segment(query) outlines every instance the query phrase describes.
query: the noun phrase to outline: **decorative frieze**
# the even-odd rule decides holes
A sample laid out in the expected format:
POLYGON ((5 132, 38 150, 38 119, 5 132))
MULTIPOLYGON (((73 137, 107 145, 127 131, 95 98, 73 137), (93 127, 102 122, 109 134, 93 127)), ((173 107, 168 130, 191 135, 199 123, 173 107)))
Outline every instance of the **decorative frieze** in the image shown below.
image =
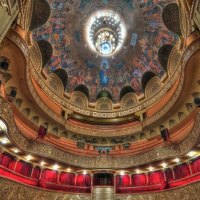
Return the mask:
POLYGON ((194 126, 189 135, 179 144, 172 144, 167 146, 156 148, 142 154, 129 156, 123 156, 113 157, 106 155, 90 157, 91 156, 82 156, 66 152, 52 145, 44 143, 40 141, 31 141, 26 138, 20 133, 15 124, 13 117, 12 109, 8 102, 1 97, 0 98, 0 117, 7 123, 8 127, 8 136, 12 142, 16 144, 19 148, 24 150, 29 153, 35 155, 33 154, 43 157, 48 157, 58 161, 85 168, 91 168, 106 169, 110 168, 115 169, 123 168, 132 167, 140 165, 158 160, 179 156, 187 152, 199 143, 200 133, 199 131, 200 127, 200 114, 197 114, 194 126))

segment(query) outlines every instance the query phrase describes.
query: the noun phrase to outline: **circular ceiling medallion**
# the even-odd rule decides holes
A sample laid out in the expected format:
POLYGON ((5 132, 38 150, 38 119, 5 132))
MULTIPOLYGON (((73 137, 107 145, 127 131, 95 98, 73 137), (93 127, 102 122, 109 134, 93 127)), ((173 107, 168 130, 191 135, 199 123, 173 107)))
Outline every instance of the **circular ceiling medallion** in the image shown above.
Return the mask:
POLYGON ((86 30, 86 36, 87 42, 92 50, 96 52, 102 56, 110 56, 120 50, 122 46, 126 36, 126 28, 123 21, 118 13, 113 12, 115 11, 109 10, 101 10, 91 15, 87 23, 86 30))

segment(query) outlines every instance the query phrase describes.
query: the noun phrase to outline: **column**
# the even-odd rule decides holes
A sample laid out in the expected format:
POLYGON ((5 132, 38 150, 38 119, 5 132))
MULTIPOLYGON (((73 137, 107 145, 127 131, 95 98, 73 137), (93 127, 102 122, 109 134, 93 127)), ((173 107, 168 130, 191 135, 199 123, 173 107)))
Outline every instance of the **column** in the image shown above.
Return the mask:
POLYGON ((60 171, 57 171, 57 184, 60 184, 60 181, 59 181, 61 173, 60 171))
POLYGON ((116 174, 114 174, 114 187, 116 190, 116 174))
POLYGON ((175 180, 175 176, 174 171, 172 166, 171 171, 172 169, 172 175, 174 180, 175 180))
POLYGON ((14 166, 13 171, 15 171, 17 166, 18 160, 19 162, 18 157, 17 159, 14 166))
POLYGON ((39 177, 39 181, 41 179, 44 168, 41 168, 40 174, 39 177))
POLYGON ((91 188, 93 185, 93 174, 89 175, 91 176, 91 188))
POLYGON ((193 174, 191 166, 191 163, 190 165, 191 162, 188 162, 188 164, 191 176, 193 174))
POLYGON ((167 181, 166 172, 165 174, 166 169, 163 170, 164 180, 167 181))
POLYGON ((77 177, 77 173, 75 173, 75 177, 74 184, 76 186, 77 177))
POLYGON ((132 181, 131 174, 127 175, 129 176, 130 182, 130 188, 132 185, 132 181))
POLYGON ((30 177, 32 177, 34 169, 35 169, 35 166, 33 164, 32 167, 30 177))
POLYGON ((149 175, 148 171, 146 174, 145 172, 147 185, 149 185, 149 176, 147 175, 149 175))

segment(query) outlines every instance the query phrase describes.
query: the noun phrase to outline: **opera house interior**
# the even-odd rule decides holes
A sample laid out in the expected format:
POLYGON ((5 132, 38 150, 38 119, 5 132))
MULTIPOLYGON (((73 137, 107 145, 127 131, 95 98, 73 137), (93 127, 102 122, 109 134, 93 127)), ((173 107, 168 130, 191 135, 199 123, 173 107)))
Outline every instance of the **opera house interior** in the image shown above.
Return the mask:
POLYGON ((200 0, 0 0, 0 200, 200 200, 200 0))

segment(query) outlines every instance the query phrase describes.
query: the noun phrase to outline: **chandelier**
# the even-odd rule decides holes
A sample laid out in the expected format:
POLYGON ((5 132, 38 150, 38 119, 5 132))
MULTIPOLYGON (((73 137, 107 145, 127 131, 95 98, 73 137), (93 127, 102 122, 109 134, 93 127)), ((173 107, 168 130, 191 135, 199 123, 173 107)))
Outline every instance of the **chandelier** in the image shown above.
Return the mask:
POLYGON ((99 11, 92 15, 89 20, 87 26, 87 40, 91 48, 95 51, 102 56, 109 56, 111 55, 121 48, 123 42, 125 37, 125 31, 126 33, 125 27, 121 19, 120 20, 120 16, 112 11, 102 10, 104 11, 99 11))

